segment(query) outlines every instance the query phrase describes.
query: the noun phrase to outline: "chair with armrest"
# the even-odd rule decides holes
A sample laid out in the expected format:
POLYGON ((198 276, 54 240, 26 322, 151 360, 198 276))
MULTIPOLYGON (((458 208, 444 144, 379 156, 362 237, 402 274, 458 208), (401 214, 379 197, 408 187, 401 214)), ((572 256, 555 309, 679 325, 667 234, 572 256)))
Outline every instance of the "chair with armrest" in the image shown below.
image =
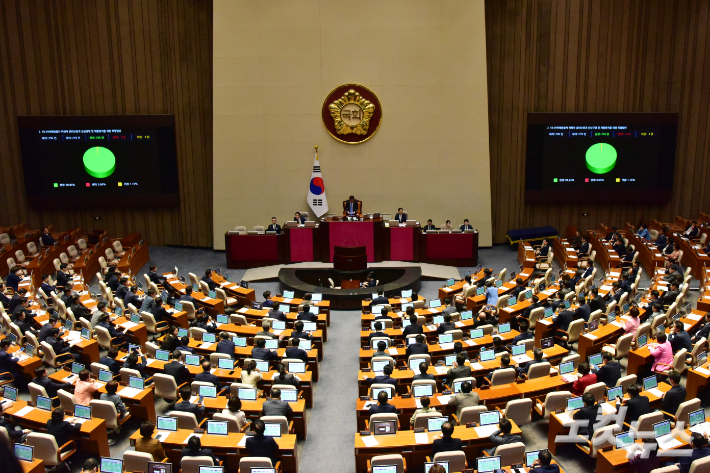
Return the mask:
POLYGON ((202 339, 202 335, 208 332, 207 331, 207 330, 197 327, 190 327, 189 332, 189 337, 194 339, 197 341, 201 341, 202 339))
POLYGON ((167 415, 173 417, 177 418, 178 429, 184 429, 193 430, 196 428, 200 428, 207 419, 203 419, 199 424, 194 413, 189 412, 177 411, 174 410, 167 413, 167 415))
POLYGON ((277 462, 276 465, 272 465, 271 459, 267 457, 242 457, 239 462, 238 473, 249 473, 255 468, 271 468, 273 467, 276 473, 280 473, 280 462, 277 462))
POLYGON ((465 425, 472 422, 479 423, 480 421, 480 413, 489 411, 486 405, 480 405, 476 406, 464 407, 461 411, 459 419, 454 412, 452 416, 456 424, 461 425, 465 425))
POLYGON ((490 379, 484 378, 489 381, 490 386, 494 386, 506 384, 514 383, 516 379, 516 370, 513 368, 506 368, 504 369, 496 370, 493 374, 490 379))
MULTIPOLYGON (((211 387, 215 385, 211 382, 199 381, 192 381, 190 387, 191 385, 191 390, 193 395, 198 395, 199 393, 200 386, 204 386, 211 387)), ((229 390, 229 386, 224 386, 217 394, 218 396, 222 395, 229 390)))
POLYGON ((575 444, 579 449, 586 453, 592 458, 596 458, 599 450, 608 447, 613 447, 616 445, 608 440, 610 439, 614 440, 616 434, 621 433, 621 426, 617 425, 609 425, 595 430, 590 441, 587 436, 578 435, 578 443, 575 444))
MULTIPOLYGON (((132 377, 138 378, 142 378, 141 374, 138 370, 122 367, 119 372, 120 377, 120 381, 127 384, 129 382, 129 378, 132 377)), ((152 382, 152 376, 144 379, 145 384, 152 382)))
POLYGON ((212 420, 219 421, 226 421, 228 424, 228 431, 232 433, 242 433, 249 430, 249 422, 244 427, 240 428, 236 417, 229 415, 221 413, 216 413, 212 415, 212 420))
POLYGON ((236 309, 233 309, 234 306, 239 305, 238 299, 228 296, 226 292, 221 288, 217 287, 215 290, 218 299, 224 301, 225 311, 232 312, 236 309))
MULTIPOLYGON (((35 383, 31 382, 27 384, 31 397, 31 402, 36 404, 38 396, 49 397, 44 387, 35 383)), ((57 397, 53 397, 53 401, 57 399, 57 397)))
POLYGON ((585 388, 584 393, 585 394, 589 393, 592 394, 597 402, 604 400, 607 388, 604 382, 600 382, 588 386, 585 388))
POLYGON ((392 357, 388 356, 373 356, 371 360, 371 365, 370 367, 372 368, 374 362, 383 361, 387 361, 392 368, 394 369, 396 365, 395 361, 392 357))
POLYGON ((149 341, 145 343, 146 351, 146 356, 151 358, 155 358, 156 355, 156 351, 160 348, 159 347, 156 343, 149 341))
POLYGON ((557 410, 566 408, 567 399, 573 397, 572 393, 568 391, 558 391, 556 392, 551 392, 546 395, 544 402, 542 402, 538 399, 535 403, 534 408, 537 413, 545 419, 549 419, 551 413, 555 412, 557 410))
MULTIPOLYGON (((90 366, 91 374, 96 377, 98 378, 100 369, 101 370, 108 371, 110 371, 109 367, 107 365, 100 363, 96 362, 92 362, 90 366)), ((114 379, 116 378, 115 374, 114 376, 113 375, 114 379)))
POLYGON ((686 362, 687 354, 687 349, 684 348, 675 353, 672 363, 670 365, 663 363, 656 363, 656 373, 666 374, 670 370, 675 370, 682 374, 687 368, 686 362))
POLYGON ((397 431, 401 429, 397 413, 377 413, 370 415, 370 419, 366 419, 366 428, 371 432, 369 433, 374 433, 374 422, 381 421, 396 421, 397 431))
POLYGON ((372 457, 372 459, 367 460, 367 473, 372 473, 372 466, 389 465, 396 465, 396 473, 406 473, 406 462, 403 456, 399 454, 389 454, 387 455, 380 455, 372 457))
POLYGON ((664 421, 664 417, 662 411, 656 411, 639 416, 638 420, 630 424, 625 422, 624 425, 632 432, 635 439, 644 438, 644 436, 649 437, 653 437, 653 424, 664 421))
POLYGON ((280 425, 281 434, 284 435, 293 433, 293 420, 289 423, 288 419, 284 416, 261 416, 260 418, 263 422, 268 423, 276 423, 280 425))
MULTIPOLYGON (((460 472, 466 469, 468 466, 466 459, 466 454, 462 451, 448 451, 446 452, 440 452, 435 455, 433 459, 434 463, 444 462, 448 462, 449 467, 448 472, 460 472)), ((428 455, 427 458, 427 462, 432 461, 428 455)))
POLYGON ((563 341, 570 345, 578 342, 581 335, 584 329, 584 325, 585 323, 583 319, 578 319, 571 322, 569 326, 567 331, 557 330, 555 334, 555 338, 563 341))
POLYGON ((431 355, 427 354, 414 354, 416 355, 411 355, 408 357, 407 364, 408 367, 412 366, 412 361, 416 360, 418 362, 415 366, 419 367, 417 366, 422 362, 426 363, 427 367, 431 365, 431 355))
POLYGON ((410 392, 413 392, 415 386, 427 385, 431 385, 432 387, 432 393, 435 394, 437 393, 437 385, 436 380, 422 379, 418 380, 413 380, 411 386, 407 387, 410 392))
POLYGON ((111 337, 110 333, 108 329, 97 325, 94 328, 97 337, 98 344, 104 349, 108 350, 114 347, 125 345, 125 342, 119 344, 116 337, 111 337))
POLYGON ((522 340, 516 343, 518 344, 515 345, 523 345, 525 346, 525 350, 526 352, 532 350, 534 347, 535 340, 532 338, 530 339, 522 340))
POLYGON ((201 292, 207 296, 209 295, 210 290, 208 285, 205 281, 201 280, 199 282, 200 292, 201 292))
POLYGON ((195 274, 191 272, 188 273, 191 285, 195 285, 199 287, 199 280, 195 274))
POLYGON ((26 444, 33 446, 33 455, 35 459, 41 459, 46 467, 53 467, 60 463, 65 461, 77 451, 77 447, 74 441, 70 440, 65 444, 61 446, 57 445, 55 437, 49 434, 33 432, 26 437, 26 444))
MULTIPOLYGON (((181 473, 199 473, 200 466, 215 466, 213 458, 209 456, 186 456, 181 458, 180 465, 180 469, 181 473)), ((222 463, 220 461, 220 466, 222 463)))
POLYGON ((181 301, 182 307, 184 312, 185 311, 186 312, 188 316, 188 320, 193 321, 196 319, 196 311, 195 307, 193 303, 188 301, 181 301))
MULTIPOLYGON (((701 337, 701 338, 697 340, 693 346, 691 353, 686 357, 686 364, 693 367, 697 362, 697 357, 701 352, 706 351, 707 347, 707 341, 705 337, 701 337)), ((29 333, 28 336, 29 339, 29 333)))
POLYGON ((596 258, 596 250, 592 250, 589 255, 581 254, 579 255, 577 265, 580 268, 588 268, 589 266, 593 266, 594 262, 596 258))
POLYGON ((155 391, 155 396, 167 400, 176 401, 178 398, 178 389, 188 383, 184 383, 179 386, 178 387, 174 377, 156 372, 153 376, 155 391))
POLYGON ((223 353, 211 353, 209 358, 210 362, 210 364, 214 366, 218 366, 219 362, 219 359, 231 359, 231 356, 227 354, 223 353))
POLYGON ((675 423, 682 422, 684 426, 689 424, 689 413, 694 411, 700 409, 701 402, 699 398, 694 398, 684 402, 680 404, 676 412, 674 413, 670 413, 663 411, 661 411, 665 416, 670 418, 672 426, 675 427, 675 423))
POLYGON ((113 402, 95 399, 90 401, 90 403, 92 418, 100 418, 105 420, 109 438, 109 445, 116 444, 116 439, 112 436, 120 434, 121 426, 131 418, 130 412, 120 418, 119 417, 115 406, 113 402))
POLYGON ((549 376, 550 372, 551 364, 548 362, 544 362, 540 363, 537 363, 529 368, 527 375, 524 377, 529 380, 542 377, 549 376))
POLYGON ((680 472, 679 468, 675 465, 671 465, 669 466, 662 467, 654 469, 649 473, 680 473, 680 472))
POLYGON ((634 338, 634 334, 625 334, 618 338, 615 345, 611 345, 605 344, 601 351, 610 353, 617 361, 627 356, 631 350, 632 346, 632 342, 634 338))
POLYGON ((6 428, 4 427, 0 427, 0 444, 3 444, 7 446, 11 446, 12 442, 8 432, 6 428))
POLYGON ((426 429, 428 425, 428 419, 433 418, 442 417, 442 413, 438 412, 429 412, 423 413, 418 414, 415 420, 413 427, 415 429, 422 428, 426 429))
POLYGON ((167 321, 156 322, 153 314, 144 311, 140 312, 140 313, 143 324, 146 326, 146 329, 149 334, 153 335, 153 341, 165 331, 169 330, 170 326, 167 321))
POLYGON ((623 386, 624 390, 629 386, 633 384, 636 384, 637 380, 637 375, 633 374, 628 375, 620 377, 617 381, 616 385, 614 386, 623 386))
POLYGON ((689 470, 689 473, 706 473, 710 472, 710 457, 700 458, 693 461, 689 470))
MULTIPOLYGON (((160 459, 154 459, 150 453, 127 450, 123 452, 124 471, 148 472, 148 463, 153 462, 160 459)), ((162 461, 167 463, 167 458, 162 461)))
POLYGON ((58 355, 55 354, 54 350, 51 345, 46 342, 41 342, 41 344, 43 355, 43 362, 48 365, 52 367, 56 370, 64 366, 64 365, 72 363, 74 361, 71 353, 65 353, 58 355))
POLYGON ((504 410, 501 410, 497 405, 496 408, 506 419, 514 421, 516 425, 520 426, 531 423, 532 417, 533 400, 529 397, 524 399, 517 399, 509 401, 506 405, 504 410))
POLYGON ((370 386, 369 393, 369 397, 375 399, 373 396, 373 390, 376 389, 382 389, 386 388, 390 390, 393 395, 396 395, 396 387, 391 384, 374 383, 370 386))
MULTIPOLYGON (((495 450, 493 456, 500 456, 501 465, 507 465, 520 464, 524 463, 525 445, 523 442, 508 443, 510 444, 499 445, 495 450)), ((491 456, 487 452, 483 451, 484 456, 491 456)))

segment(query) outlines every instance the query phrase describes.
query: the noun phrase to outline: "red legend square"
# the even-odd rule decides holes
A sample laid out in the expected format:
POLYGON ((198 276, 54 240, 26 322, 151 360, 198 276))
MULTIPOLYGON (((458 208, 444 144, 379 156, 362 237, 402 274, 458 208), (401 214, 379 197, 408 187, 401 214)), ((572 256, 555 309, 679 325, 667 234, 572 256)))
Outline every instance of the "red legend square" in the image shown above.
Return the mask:
POLYGON ((90 183, 86 183, 86 187, 90 187, 90 183))
POLYGON ((585 182, 589 182, 589 178, 585 178, 585 182))

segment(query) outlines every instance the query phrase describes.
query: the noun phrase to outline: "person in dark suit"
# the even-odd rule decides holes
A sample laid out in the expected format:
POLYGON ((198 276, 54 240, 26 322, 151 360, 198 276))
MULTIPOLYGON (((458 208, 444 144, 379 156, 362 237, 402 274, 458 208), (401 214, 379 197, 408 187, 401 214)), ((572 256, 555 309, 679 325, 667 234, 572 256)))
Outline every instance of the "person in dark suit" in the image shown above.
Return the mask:
POLYGON ((72 279, 70 275, 66 271, 68 265, 65 263, 60 263, 60 269, 56 272, 56 286, 63 287, 71 286, 72 279))
POLYGON ((6 288, 5 284, 1 281, 0 282, 0 302, 6 310, 6 311, 9 310, 10 298, 9 299, 5 293, 7 289, 6 288))
POLYGON ((286 315, 280 310, 280 303, 274 300, 271 310, 267 313, 266 317, 281 321, 287 321, 288 319, 286 315))
POLYGON ((511 290, 510 297, 515 297, 517 301, 517 299, 520 293, 524 291, 526 287, 522 279, 523 278, 516 278, 515 283, 516 281, 516 286, 511 290))
POLYGON ((678 285, 677 281, 670 284, 670 288, 663 296, 661 300, 664 306, 669 306, 673 303, 679 294, 678 285))
POLYGON ((24 380, 24 375, 17 364, 21 360, 7 352, 8 349, 11 344, 11 340, 9 338, 0 339, 0 380, 6 380, 14 377, 15 384, 24 380))
POLYGON ((703 323, 699 329, 691 338, 691 342, 694 343, 701 338, 705 338, 706 340, 710 338, 710 312, 708 312, 704 318, 703 323))
POLYGON ((575 276, 571 281, 571 284, 575 286, 582 281, 584 281, 587 277, 591 276, 594 270, 594 269, 593 265, 589 265, 586 270, 580 275, 575 276))
POLYGON ((382 307, 381 312, 377 314, 374 320, 393 320, 391 316, 389 314, 389 309, 386 307, 382 307))
MULTIPOLYGON (((292 331, 291 336, 292 337, 307 340, 314 340, 311 334, 303 331, 304 325, 302 321, 296 321, 294 324, 294 331, 292 331)), ((376 336, 388 336, 382 332, 378 332, 382 335, 373 335, 376 336)), ((381 331, 382 327, 380 324, 379 330, 381 331)), ((373 338, 370 335, 369 339, 373 338)), ((374 334, 369 334, 372 335, 374 334)))
POLYGON ((590 245, 587 240, 586 237, 582 236, 582 243, 579 248, 578 254, 581 255, 589 255, 591 249, 590 245))
POLYGON ((300 212, 295 212, 293 221, 297 222, 300 225, 304 224, 306 221, 306 217, 302 216, 301 216, 300 212))
POLYGON ((71 286, 65 286, 60 297, 60 300, 65 304, 65 308, 70 308, 72 303, 72 290, 71 286))
POLYGON ((127 308, 130 303, 138 310, 142 305, 142 300, 137 294, 138 287, 135 285, 129 288, 124 297, 124 304, 127 308))
POLYGON ((660 233, 655 242, 656 247, 660 250, 658 251, 663 251, 667 245, 668 244, 668 240, 666 235, 664 231, 660 233))
POLYGON ((632 384, 627 387, 627 393, 630 397, 622 403, 617 402, 616 405, 618 414, 621 406, 626 406, 626 411, 625 422, 630 424, 633 422, 637 421, 640 416, 653 412, 650 406, 648 397, 639 394, 639 386, 632 384))
POLYGON ((64 420, 64 411, 60 406, 52 411, 51 418, 47 423, 46 430, 47 428, 47 434, 54 436, 58 447, 65 445, 69 441, 72 436, 78 436, 81 428, 81 424, 76 424, 70 423, 64 420))
POLYGON ((30 311, 28 307, 29 307, 29 299, 25 297, 20 298, 20 303, 16 306, 12 314, 14 323, 15 321, 16 323, 20 314, 29 320, 33 319, 35 314, 30 311))
POLYGON ((274 302, 271 299, 271 292, 267 290, 268 291, 264 291, 262 295, 264 299, 264 302, 262 303, 262 307, 267 308, 268 308, 272 307, 274 302))
POLYGON ((217 389, 218 393, 221 389, 221 383, 218 377, 210 372, 211 370, 211 366, 210 361, 206 360, 201 363, 203 372, 199 373, 195 375, 194 381, 198 381, 212 383, 217 389))
POLYGON ((495 445, 491 448, 484 451, 490 455, 493 455, 498 446, 522 441, 522 439, 519 435, 511 434, 512 428, 512 423, 507 419, 501 419, 499 423, 499 429, 490 435, 489 440, 495 445))
POLYGON ((451 318, 451 314, 444 314, 443 317, 444 319, 444 323, 439 324, 437 328, 437 334, 439 335, 443 334, 447 331, 453 330, 457 329, 455 323, 451 322, 452 316, 451 318))
POLYGON ((451 387, 455 379, 465 377, 472 377, 472 371, 470 366, 465 364, 467 358, 460 352, 457 356, 456 361, 452 365, 452 367, 448 370, 446 384, 451 387))
POLYGON ((310 307, 307 303, 303 305, 303 310, 297 314, 297 320, 316 322, 318 321, 318 315, 314 314, 310 312, 310 307))
POLYGON ((579 306, 575 311, 575 319, 582 319, 586 322, 588 321, 591 314, 591 310, 585 299, 582 295, 578 300, 579 306))
POLYGON ((372 338, 377 337, 382 337, 389 338, 389 337, 386 333, 382 332, 382 322, 375 322, 374 325, 374 331, 370 332, 368 336, 368 343, 371 343, 372 338))
POLYGON ((419 380, 435 380, 435 375, 433 374, 429 374, 428 371, 428 366, 426 362, 421 362, 419 365, 419 373, 414 375, 413 378, 414 381, 419 380))
POLYGON ((542 257, 546 257, 551 249, 549 242, 545 239, 544 239, 541 244, 540 249, 539 247, 536 251, 536 256, 542 257))
POLYGON ((562 331, 567 332, 571 323, 575 320, 575 313, 571 310, 564 310, 560 312, 555 320, 555 324, 557 329, 562 331))
POLYGON ((384 296, 384 292, 383 289, 378 289, 377 292, 377 297, 372 300, 369 305, 370 309, 375 305, 384 305, 389 304, 389 300, 388 298, 384 296))
POLYGON ((210 315, 202 313, 202 314, 198 316, 196 323, 195 322, 194 327, 199 328, 204 330, 208 333, 216 333, 217 328, 217 324, 210 315))
POLYGON ((113 340, 111 342, 112 346, 126 345, 128 342, 124 333, 118 330, 112 325, 110 323, 110 318, 109 314, 103 314, 99 320, 98 327, 102 327, 108 330, 109 334, 113 340))
POLYGON ((519 342, 535 338, 534 337, 534 334, 528 331, 530 322, 524 319, 519 323, 519 328, 520 334, 514 337, 511 342, 509 346, 517 345, 519 342))
POLYGON ((406 352, 407 357, 418 354, 429 354, 428 346, 425 341, 425 338, 423 334, 419 334, 416 338, 416 343, 408 345, 406 352))
POLYGON ((308 361, 308 353, 304 350, 299 347, 300 339, 294 337, 289 340, 289 345, 285 351, 285 358, 299 359, 305 363, 309 362, 308 361))
POLYGON ((70 392, 74 389, 71 383, 58 383, 49 378, 46 368, 41 366, 34 369, 35 378, 31 382, 37 384, 45 388, 48 396, 52 398, 57 397, 57 391, 60 389, 70 392))
POLYGON ((26 320, 26 315, 25 311, 18 311, 15 318, 13 322, 19 329, 21 333, 25 336, 28 331, 36 336, 38 334, 35 330, 31 329, 29 325, 26 320))
POLYGON ((53 245, 56 241, 51 235, 48 230, 48 228, 43 228, 41 238, 41 242, 42 246, 49 247, 53 245))
POLYGON ((23 276, 23 272, 22 268, 18 266, 14 266, 14 267, 10 269, 10 272, 7 277, 6 283, 9 288, 13 289, 14 292, 17 293, 19 288, 19 284, 21 283, 23 276))
POLYGON ((448 421, 443 423, 441 427, 442 437, 434 440, 432 446, 431 458, 433 459, 436 454, 440 452, 458 451, 462 451, 462 447, 463 447, 461 439, 453 438, 452 435, 454 431, 454 425, 448 421))
POLYGON ((535 309, 543 306, 539 301, 539 299, 537 295, 533 295, 531 298, 531 303, 528 307, 524 309, 521 315, 523 318, 528 319, 530 318, 530 313, 535 309))
POLYGON ((584 405, 581 409, 574 413, 573 418, 576 421, 582 421, 586 420, 588 421, 587 425, 581 427, 579 431, 580 435, 587 435, 590 440, 594 431, 594 425, 597 419, 598 411, 600 407, 596 402, 594 395, 590 393, 585 393, 582 398, 584 405))
POLYGON ((56 291, 56 287, 49 284, 51 282, 50 277, 47 273, 42 275, 41 284, 41 288, 47 297, 51 297, 51 292, 55 292, 56 291))
POLYGON ((194 436, 188 440, 186 447, 182 451, 182 458, 186 457, 201 456, 211 457, 214 465, 219 465, 219 460, 213 453, 212 449, 208 448, 202 448, 201 444, 200 437, 194 436))
POLYGON ((184 383, 189 382, 191 377, 189 369, 180 362, 182 355, 180 351, 176 350, 172 352, 172 361, 165 364, 163 370, 164 374, 172 376, 175 380, 177 385, 179 386, 184 383))
POLYGON ((344 202, 343 216, 357 216, 361 215, 362 211, 361 203, 356 200, 352 194, 348 200, 349 201, 344 202))
POLYGON ((60 337, 60 331, 59 327, 53 327, 48 331, 47 337, 44 341, 51 346, 54 351, 56 356, 63 355, 69 352, 76 362, 81 360, 81 355, 77 353, 71 353, 71 348, 68 342, 60 337))
POLYGON ((275 350, 267 349, 265 347, 265 339, 261 338, 255 339, 255 346, 252 350, 251 354, 251 358, 259 360, 274 361, 280 358, 275 350))
POLYGON ((116 360, 118 353, 118 349, 111 347, 113 348, 109 349, 106 355, 101 357, 99 363, 106 365, 113 374, 114 375, 118 375, 122 366, 116 360))
MULTIPOLYGON (((276 367, 278 374, 274 375, 272 379, 274 384, 285 385, 290 385, 296 388, 300 388, 300 380, 297 375, 291 373, 287 373, 286 364, 282 363, 278 363, 276 367)), ((274 390, 272 388, 272 394, 274 394, 274 390)))
POLYGON ((139 372, 142 378, 146 379, 150 377, 150 376, 145 370, 147 366, 147 360, 145 356, 141 353, 140 349, 138 350, 133 350, 127 357, 123 367, 135 370, 139 372))
POLYGON ((245 446, 248 456, 253 457, 267 457, 271 459, 272 465, 275 465, 278 460, 279 451, 279 447, 273 437, 268 437, 264 435, 265 425, 263 421, 258 419, 254 421, 253 420, 252 429, 255 433, 255 436, 246 437, 245 446))
POLYGON ((433 224, 432 219, 428 219, 427 221, 427 225, 426 225, 423 227, 423 231, 430 231, 437 230, 436 226, 434 225, 433 224))
POLYGON ((708 439, 700 433, 694 432, 691 435, 690 443, 692 451, 690 455, 681 457, 679 461, 676 465, 680 471, 680 473, 689 473, 691 467, 694 461, 706 457, 710 455, 710 447, 708 447, 708 439))
POLYGON ((216 347, 216 353, 221 353, 230 355, 234 359, 236 359, 235 347, 236 347, 235 343, 230 340, 228 332, 220 332, 219 339, 220 339, 216 347))
POLYGON ((684 236, 690 239, 694 239, 698 237, 699 233, 699 229, 697 225, 697 221, 693 220, 688 228, 683 232, 683 236, 684 236))
POLYGON ((215 291, 215 290, 217 286, 215 282, 211 279, 212 270, 210 269, 206 269, 204 275, 201 280, 207 284, 209 288, 210 291, 215 291))
POLYGON ((560 468, 558 464, 551 464, 552 456, 548 450, 542 450, 539 454, 537 459, 533 462, 532 467, 529 471, 529 473, 560 473, 560 468))
POLYGON ((392 366, 388 364, 383 369, 383 375, 379 375, 372 378, 370 378, 366 375, 363 376, 363 378, 368 385, 377 384, 391 384, 396 388, 398 384, 398 380, 391 377, 393 371, 392 366))
POLYGON ((592 297, 589 301, 588 306, 589 304, 590 313, 599 310, 604 310, 605 306, 603 298, 598 294, 598 290, 595 286, 595 288, 591 290, 592 297))
MULTIPOLYGON (((28 429, 22 430, 17 430, 12 422, 3 418, 4 413, 5 409, 4 404, 0 403, 0 427, 5 428, 12 442, 18 442, 22 443, 21 440, 24 435, 31 433, 32 431, 28 429)), ((7 405, 10 407, 11 403, 7 405)))
POLYGON ((157 272, 157 268, 155 265, 151 265, 150 267, 149 265, 149 271, 147 274, 151 282, 152 282, 157 285, 162 285, 164 280, 164 278, 158 275, 157 272))
POLYGON ((462 232, 463 231, 473 230, 473 228, 470 224, 468 219, 465 219, 463 223, 459 228, 462 232))
POLYGON ((198 301, 192 296, 193 290, 194 289, 190 286, 186 286, 184 290, 185 290, 185 294, 180 295, 180 301, 183 302, 189 302, 196 306, 198 301))
POLYGON ((675 370, 671 370, 668 374, 668 379, 671 385, 671 389, 664 393, 662 400, 662 410, 671 414, 675 415, 681 403, 686 402, 687 394, 686 388, 680 385, 681 374, 675 370))
POLYGON ((638 259, 632 263, 631 267, 628 272, 629 280, 630 281, 635 281, 635 280, 639 273, 640 269, 640 267, 638 259))
POLYGON ((533 350, 533 360, 527 362, 524 366, 520 367, 520 375, 527 374, 530 368, 536 364, 543 363, 545 362, 543 358, 544 353, 542 349, 535 347, 533 350))
POLYGON ((662 278, 668 282, 668 284, 674 283, 678 285, 682 282, 682 276, 679 272, 678 266, 674 264, 669 267, 668 271, 668 275, 662 278))
POLYGON ((395 220, 399 223, 406 223, 407 218, 407 214, 403 212, 403 208, 398 208, 398 212, 395 216, 395 220))
POLYGON ((377 398, 377 404, 371 406, 369 410, 370 415, 374 414, 383 413, 397 413, 396 407, 388 402, 389 398, 387 392, 383 391, 379 391, 377 398))
POLYGON ((119 284, 116 289, 115 292, 114 297, 124 300, 126 292, 128 292, 128 286, 127 286, 129 279, 126 277, 121 277, 120 280, 119 284))
POLYGON ((410 324, 404 328, 403 332, 403 336, 406 340, 407 335, 423 334, 423 326, 417 323, 417 316, 412 307, 411 313, 409 316, 409 320, 410 324))
POLYGON ((271 224, 267 227, 266 231, 272 231, 276 232, 277 236, 281 234, 282 229, 280 225, 278 225, 276 217, 272 217, 271 220, 271 224))
POLYGON ((27 290, 23 288, 15 292, 10 300, 9 305, 9 310, 7 311, 10 315, 14 314, 14 311, 17 306, 20 305, 22 299, 26 296, 27 290))
POLYGON ((196 354, 195 349, 189 346, 190 338, 186 335, 180 338, 181 345, 177 349, 182 352, 187 352, 192 354, 196 354))
POLYGON ((609 388, 615 387, 617 382, 621 376, 621 366, 619 362, 614 360, 612 355, 608 352, 602 352, 602 365, 597 369, 592 371, 597 377, 597 382, 603 382, 609 388))
POLYGON ((173 405, 172 410, 192 413, 197 417, 198 423, 206 408, 199 403, 195 404, 190 402, 190 398, 192 394, 191 388, 188 386, 183 386, 179 391, 181 401, 177 402, 173 405))
POLYGON ((156 324, 163 321, 167 321, 168 315, 169 315, 166 309, 165 310, 163 299, 160 297, 155 297, 154 302, 154 306, 150 313, 154 316, 156 324))
POLYGON ((45 341, 49 334, 51 329, 57 324, 58 318, 56 315, 51 315, 47 322, 43 324, 37 336, 39 342, 45 341))
POLYGON ((673 328, 673 332, 669 335, 668 340, 671 344, 674 354, 685 347, 689 354, 692 350, 692 343, 689 334, 685 330, 683 321, 677 320, 674 324, 673 328))

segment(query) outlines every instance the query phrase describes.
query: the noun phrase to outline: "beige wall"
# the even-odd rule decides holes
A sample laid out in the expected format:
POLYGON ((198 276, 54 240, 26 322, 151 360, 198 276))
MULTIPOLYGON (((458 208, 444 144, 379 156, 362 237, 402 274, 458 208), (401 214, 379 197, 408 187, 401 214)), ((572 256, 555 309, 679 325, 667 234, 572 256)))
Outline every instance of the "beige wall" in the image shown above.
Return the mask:
POLYGON ((448 218, 458 225, 466 217, 480 230, 480 246, 491 246, 490 166, 484 0, 366 0, 354 3, 334 0, 282 0, 278 1, 214 0, 214 248, 224 249, 223 233, 237 225, 267 225, 272 214, 281 222, 292 217, 295 210, 309 210, 306 199, 313 158, 314 145, 318 145, 324 182, 331 212, 342 213, 342 201, 351 193, 363 201, 363 211, 393 213, 401 206, 420 222, 432 218, 438 226, 448 218), (384 115, 378 133, 365 143, 351 146, 334 140, 323 127, 320 114, 323 101, 331 90, 344 83, 360 83, 377 93, 384 115))

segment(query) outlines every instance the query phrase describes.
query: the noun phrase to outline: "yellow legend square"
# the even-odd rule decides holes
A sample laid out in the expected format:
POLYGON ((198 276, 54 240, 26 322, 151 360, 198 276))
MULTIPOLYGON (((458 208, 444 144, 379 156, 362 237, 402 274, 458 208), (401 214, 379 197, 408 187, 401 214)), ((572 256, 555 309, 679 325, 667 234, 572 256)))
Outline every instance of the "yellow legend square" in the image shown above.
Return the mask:
POLYGON ((618 178, 617 177, 616 182, 620 182, 620 178, 618 178))
POLYGON ((122 186, 122 182, 118 182, 118 186, 121 187, 122 186))

